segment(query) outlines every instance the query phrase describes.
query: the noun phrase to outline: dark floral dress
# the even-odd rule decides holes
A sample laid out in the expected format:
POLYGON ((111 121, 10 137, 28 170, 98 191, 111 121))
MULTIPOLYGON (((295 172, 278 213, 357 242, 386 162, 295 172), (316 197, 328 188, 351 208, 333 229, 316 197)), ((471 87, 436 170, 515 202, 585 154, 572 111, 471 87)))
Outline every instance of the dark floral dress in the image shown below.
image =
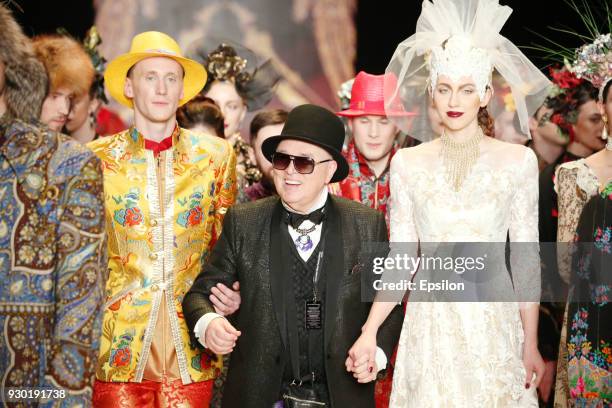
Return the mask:
POLYGON ((612 281, 612 181, 601 193, 590 199, 582 212, 575 239, 575 251, 572 263, 572 275, 568 313, 567 347, 568 351, 568 376, 570 396, 570 407, 610 407, 612 396, 612 308, 610 304, 610 285, 612 281))

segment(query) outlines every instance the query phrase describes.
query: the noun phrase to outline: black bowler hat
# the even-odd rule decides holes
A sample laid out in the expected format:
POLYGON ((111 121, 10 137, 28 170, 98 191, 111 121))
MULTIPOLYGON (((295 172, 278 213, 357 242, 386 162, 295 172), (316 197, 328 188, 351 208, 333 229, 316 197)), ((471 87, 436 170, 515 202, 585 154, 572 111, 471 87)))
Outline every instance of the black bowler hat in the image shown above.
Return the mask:
POLYGON ((289 139, 294 139, 310 143, 318 146, 324 149, 331 154, 333 159, 337 162, 337 168, 330 182, 337 182, 343 180, 348 174, 349 168, 346 160, 341 153, 345 135, 345 131, 344 126, 340 119, 333 113, 322 107, 310 104, 306 104, 295 107, 289 114, 280 135, 270 137, 264 141, 261 148, 264 156, 268 161, 272 161, 272 157, 275 152, 278 145, 282 140, 289 139))

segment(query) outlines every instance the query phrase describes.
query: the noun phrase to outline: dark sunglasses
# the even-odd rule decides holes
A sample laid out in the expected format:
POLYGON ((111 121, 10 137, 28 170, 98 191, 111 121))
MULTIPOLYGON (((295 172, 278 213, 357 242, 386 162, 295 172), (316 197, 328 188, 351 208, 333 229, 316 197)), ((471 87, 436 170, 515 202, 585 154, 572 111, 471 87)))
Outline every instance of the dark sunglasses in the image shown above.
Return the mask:
POLYGON ((296 156, 285 154, 286 153, 275 152, 272 156, 272 162, 274 169, 281 170, 286 170, 292 161, 293 165, 296 171, 301 174, 310 174, 314 171, 315 165, 326 162, 333 161, 333 159, 328 159, 316 162, 311 158, 302 156, 296 156))

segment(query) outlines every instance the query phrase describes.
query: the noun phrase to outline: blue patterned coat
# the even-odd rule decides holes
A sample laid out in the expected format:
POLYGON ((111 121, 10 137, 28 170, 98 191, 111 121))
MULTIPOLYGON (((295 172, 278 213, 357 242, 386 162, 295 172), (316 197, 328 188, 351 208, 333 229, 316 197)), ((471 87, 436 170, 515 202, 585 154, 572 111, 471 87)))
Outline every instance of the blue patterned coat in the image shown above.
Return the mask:
POLYGON ((102 174, 99 160, 87 149, 66 136, 16 120, 1 119, 0 127, 0 388, 57 388, 65 390, 65 397, 42 405, 90 406, 91 390, 100 338, 100 321, 106 273, 102 174))

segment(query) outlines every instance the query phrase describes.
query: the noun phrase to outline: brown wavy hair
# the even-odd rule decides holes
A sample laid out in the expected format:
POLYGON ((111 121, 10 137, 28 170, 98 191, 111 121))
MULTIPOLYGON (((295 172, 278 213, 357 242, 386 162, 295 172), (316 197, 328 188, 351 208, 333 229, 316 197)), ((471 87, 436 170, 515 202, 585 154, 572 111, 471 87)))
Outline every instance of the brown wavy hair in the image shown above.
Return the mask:
POLYGON ((495 133, 494 126, 494 120, 490 115, 486 107, 481 107, 478 113, 477 117, 479 126, 482 128, 484 134, 490 137, 494 137, 495 133))
POLYGON ((263 127, 272 125, 283 124, 287 121, 288 113, 287 111, 280 109, 273 109, 260 112, 254 117, 250 125, 250 140, 252 144, 256 138, 258 133, 263 127))
POLYGON ((207 97, 202 94, 198 95, 182 106, 177 111, 177 120, 180 127, 188 129, 192 128, 200 124, 208 126, 214 130, 216 136, 224 138, 224 119, 222 111, 212 99, 207 97))

